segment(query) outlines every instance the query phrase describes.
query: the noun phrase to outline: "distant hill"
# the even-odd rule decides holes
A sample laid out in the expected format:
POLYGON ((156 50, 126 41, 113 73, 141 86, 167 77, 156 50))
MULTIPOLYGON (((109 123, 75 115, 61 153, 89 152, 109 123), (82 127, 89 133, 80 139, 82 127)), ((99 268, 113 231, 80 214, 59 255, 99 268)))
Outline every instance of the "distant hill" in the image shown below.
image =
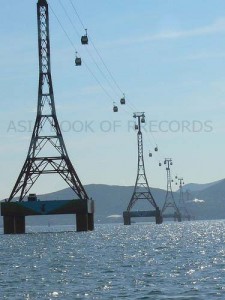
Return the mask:
MULTIPOLYGON (((128 204, 133 192, 134 187, 130 186, 115 186, 96 184, 85 185, 85 188, 88 195, 95 200, 95 221, 98 223, 104 223, 121 222, 123 221, 122 217, 123 211, 127 209, 128 204)), ((47 216, 27 217, 27 224, 47 224, 49 223, 54 224, 60 223, 61 224, 73 224, 75 221, 74 216, 70 215, 64 215, 59 216, 47 216)), ((62 190, 55 192, 42 195, 38 195, 38 199, 43 200, 60 200, 71 199, 76 198, 75 193, 69 188, 67 188, 62 190)), ((151 191, 159 206, 162 206, 165 198, 165 191, 160 189, 152 188, 151 191)), ((146 201, 140 202, 137 203, 136 209, 152 209, 152 206, 146 201)), ((0 223, 2 223, 2 218, 0 218, 0 223)))
MULTIPOLYGON (((84 186, 89 196, 95 200, 95 219, 96 223, 103 223, 122 222, 122 213, 126 209, 133 192, 133 186, 114 186, 99 184, 91 184, 84 186)), ((188 199, 186 198, 186 194, 184 194, 184 200, 185 198, 187 208, 193 216, 194 215, 197 219, 218 219, 225 218, 225 179, 219 181, 203 185, 193 184, 185 185, 184 190, 185 191, 189 185, 188 191, 192 191, 188 199)), ((72 224, 76 222, 74 216, 63 215, 61 216, 51 216, 31 217, 27 217, 28 224, 48 224, 49 222, 52 224, 72 224)), ((67 188, 59 191, 37 196, 41 200, 62 200, 75 198, 73 191, 69 188, 67 188)), ((160 208, 162 207, 165 199, 166 191, 156 188, 151 188, 151 191, 155 200, 160 208)), ((150 209, 153 207, 146 201, 138 202, 135 208, 136 210, 141 209, 150 209)), ((179 196, 179 191, 174 193, 175 200, 178 202, 179 196)), ((2 223, 2 218, 0 218, 0 223, 2 223)))
MULTIPOLYGON (((115 186, 96 184, 92 184, 90 185, 86 185, 85 188, 89 197, 95 200, 95 221, 101 223, 122 222, 122 215, 123 211, 127 208, 128 204, 133 192, 134 187, 130 186, 115 186), (115 214, 117 217, 115 219, 115 214), (118 216, 121 216, 120 219, 118 216)), ((56 192, 38 196, 40 200, 54 200, 72 199, 75 197, 74 192, 69 188, 67 188, 56 192)), ((162 206, 165 198, 165 192, 164 190, 152 188, 151 191, 154 198, 158 200, 158 205, 162 206)), ((148 209, 152 207, 147 201, 143 201, 136 206, 137 209, 148 209)), ((68 216, 62 216, 62 218, 68 219, 68 216)))
POLYGON ((196 199, 201 201, 203 200, 205 202, 196 202, 197 206, 195 207, 195 211, 197 215, 201 218, 210 219, 218 219, 225 218, 225 179, 222 180, 217 182, 211 185, 204 189, 193 193, 193 197, 195 197, 195 201, 197 200, 196 199))
POLYGON ((215 182, 203 184, 199 184, 193 183, 186 184, 183 186, 184 190, 189 190, 187 191, 193 192, 200 191, 212 186, 217 184, 224 180, 224 179, 220 180, 215 182))

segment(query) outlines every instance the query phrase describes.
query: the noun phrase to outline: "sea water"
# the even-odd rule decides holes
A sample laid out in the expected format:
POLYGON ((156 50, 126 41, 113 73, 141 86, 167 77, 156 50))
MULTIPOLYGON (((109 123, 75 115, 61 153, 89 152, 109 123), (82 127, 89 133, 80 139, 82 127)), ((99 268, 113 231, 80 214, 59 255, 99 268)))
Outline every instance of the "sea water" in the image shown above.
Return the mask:
POLYGON ((185 300, 190 299, 196 300, 225 299, 225 221, 197 221, 179 223, 169 222, 158 226, 153 223, 145 224, 134 224, 130 226, 116 225, 97 225, 94 232, 85 232, 79 233, 72 231, 73 227, 69 226, 59 227, 33 227, 27 228, 27 234, 21 235, 6 235, 0 234, 0 299, 105 299, 152 299, 156 300, 167 299, 185 300))

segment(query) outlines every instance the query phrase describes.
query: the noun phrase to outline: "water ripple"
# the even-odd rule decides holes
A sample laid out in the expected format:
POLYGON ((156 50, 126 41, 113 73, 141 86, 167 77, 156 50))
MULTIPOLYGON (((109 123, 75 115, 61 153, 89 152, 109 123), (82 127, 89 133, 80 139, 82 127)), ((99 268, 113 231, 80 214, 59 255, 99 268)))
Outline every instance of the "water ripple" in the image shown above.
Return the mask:
MULTIPOLYGON (((35 233, 35 228, 29 228, 33 233, 22 235, 0 235, 0 299, 126 299, 144 299, 165 300, 174 299, 179 300, 224 299, 225 285, 225 221, 220 221, 200 222, 166 223, 159 225, 151 224, 126 226, 120 225, 99 225, 93 233, 59 232, 45 233, 35 233)), ((38 227, 38 231, 47 229, 38 227)))

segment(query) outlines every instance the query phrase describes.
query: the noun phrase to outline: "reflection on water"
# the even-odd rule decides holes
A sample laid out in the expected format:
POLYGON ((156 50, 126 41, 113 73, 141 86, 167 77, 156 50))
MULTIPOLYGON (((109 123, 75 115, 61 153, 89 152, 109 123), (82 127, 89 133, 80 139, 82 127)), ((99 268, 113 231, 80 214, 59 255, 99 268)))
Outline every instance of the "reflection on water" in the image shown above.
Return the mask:
POLYGON ((224 299, 225 285, 225 221, 220 221, 199 222, 165 223, 161 225, 150 224, 125 226, 121 225, 98 225, 94 232, 76 233, 73 226, 27 227, 28 234, 22 235, 0 235, 0 289, 1 299, 119 299, 134 299, 224 299))

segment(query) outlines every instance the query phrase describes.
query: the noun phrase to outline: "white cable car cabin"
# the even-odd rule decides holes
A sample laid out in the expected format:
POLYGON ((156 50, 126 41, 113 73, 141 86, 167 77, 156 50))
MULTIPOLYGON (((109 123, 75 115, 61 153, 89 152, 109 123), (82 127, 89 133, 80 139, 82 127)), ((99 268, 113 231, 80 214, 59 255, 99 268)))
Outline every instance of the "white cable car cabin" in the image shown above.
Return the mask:
POLYGON ((87 29, 85 29, 86 31, 86 35, 83 35, 81 38, 81 44, 83 45, 87 45, 88 43, 87 29))

